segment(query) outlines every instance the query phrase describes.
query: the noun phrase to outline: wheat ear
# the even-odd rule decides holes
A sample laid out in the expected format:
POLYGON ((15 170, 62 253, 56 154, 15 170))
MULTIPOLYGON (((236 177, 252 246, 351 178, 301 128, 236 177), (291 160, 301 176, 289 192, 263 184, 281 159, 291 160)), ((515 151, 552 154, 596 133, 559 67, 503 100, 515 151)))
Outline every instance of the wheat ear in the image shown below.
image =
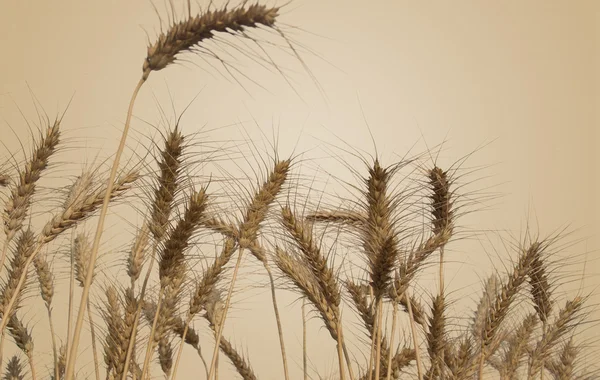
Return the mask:
POLYGON ((154 198, 152 204, 152 211, 149 220, 145 222, 144 226, 133 247, 128 264, 128 270, 133 290, 134 284, 139 276, 143 262, 143 248, 147 243, 148 231, 152 233, 154 238, 153 253, 147 274, 144 280, 139 298, 139 303, 126 357, 122 380, 126 379, 133 348, 137 334, 137 327, 148 281, 155 259, 158 246, 165 238, 176 193, 179 187, 180 173, 184 148, 184 138, 176 126, 174 129, 168 132, 164 139, 164 146, 160 153, 160 157, 157 161, 159 172, 156 178, 156 186, 154 190, 154 198))
MULTIPOLYGON (((113 199, 121 194, 128 189, 131 183, 137 180, 138 176, 134 171, 118 179, 115 187, 109 192, 103 189, 79 202, 62 209, 60 214, 55 216, 46 224, 38 238, 32 253, 27 255, 18 283, 6 288, 3 294, 3 304, 2 309, 3 315, 9 315, 18 304, 18 300, 27 277, 28 269, 35 257, 43 247, 47 243, 53 240, 63 232, 90 216, 97 208, 101 202, 102 198, 106 192, 109 199, 113 199), (7 297, 8 293, 13 295, 7 297)), ((0 360, 4 339, 4 332, 9 319, 3 318, 0 324, 0 330, 2 334, 0 337, 0 360)))
MULTIPOLYGON (((211 266, 207 269, 202 278, 196 285, 195 291, 190 299, 190 304, 187 317, 181 335, 181 340, 174 369, 170 378, 175 380, 177 375, 177 371, 183 349, 183 343, 187 340, 188 329, 191 322, 195 315, 199 313, 206 305, 210 296, 215 291, 215 286, 223 271, 226 264, 229 262, 235 251, 235 241, 229 237, 225 241, 221 254, 217 257, 211 266)), ((207 370, 207 378, 208 376, 208 368, 207 370)))
POLYGON ((56 120, 53 125, 49 125, 44 136, 40 140, 33 152, 32 156, 23 169, 18 172, 19 178, 18 182, 11 191, 11 195, 5 207, 4 214, 4 230, 6 237, 0 256, 0 270, 3 270, 7 251, 9 244, 17 232, 21 229, 32 200, 35 190, 36 184, 40 177, 43 170, 47 168, 50 156, 54 153, 59 142, 60 134, 60 120, 56 120))
POLYGON ((238 256, 228 291, 224 309, 224 316, 217 329, 216 338, 216 342, 212 357, 208 380, 212 379, 219 350, 220 339, 221 338, 235 283, 241 262, 244 249, 249 247, 256 241, 259 229, 261 224, 265 219, 270 206, 280 192, 287 178, 291 161, 289 160, 277 161, 274 167, 268 178, 254 196, 247 209, 239 228, 239 248, 238 256))
POLYGON ((26 378, 23 374, 23 368, 21 363, 17 355, 14 355, 7 364, 6 369, 3 380, 23 380, 26 378))
POLYGON ((571 300, 567 301, 565 305, 559 312, 554 322, 548 326, 546 333, 537 344, 531 356, 528 374, 528 378, 533 378, 538 372, 543 371, 542 364, 547 357, 551 348, 564 336, 570 332, 576 325, 576 320, 583 305, 583 298, 578 296, 571 300))
MULTIPOLYGON (((454 221, 454 212, 451 198, 450 185, 450 180, 448 177, 448 173, 436 166, 428 172, 429 181, 431 189, 431 194, 433 230, 434 234, 438 235, 445 231, 450 234, 452 233, 454 221)), ((439 279, 439 294, 443 296, 444 290, 444 253, 445 243, 439 246, 440 256, 439 279)))
POLYGON ((46 258, 46 253, 39 253, 34 259, 34 265, 40 287, 41 295, 46 307, 49 323, 52 346, 55 374, 55 378, 59 379, 58 366, 58 353, 56 343, 56 339, 53 320, 52 317, 52 309, 51 305, 54 293, 54 279, 46 258))
POLYGON ((147 376, 150 358, 155 343, 159 342, 169 330, 176 307, 184 278, 185 268, 185 251, 193 234, 200 225, 207 203, 207 195, 204 188, 191 195, 183 216, 170 233, 159 256, 159 268, 160 288, 157 308, 142 370, 143 376, 147 376))
MULTIPOLYGON (((88 238, 85 233, 80 233, 75 239, 74 243, 75 245, 74 249, 75 279, 78 283, 80 287, 83 287, 85 282, 85 275, 88 269, 89 261, 90 246, 88 238)), ((100 380, 99 364, 96 343, 96 337, 92 314, 90 299, 88 297, 87 307, 88 319, 90 327, 90 331, 95 374, 96 380, 100 380)))
POLYGON ((17 318, 16 314, 13 314, 10 318, 7 326, 9 331, 11 335, 15 341, 17 347, 27 356, 30 367, 31 374, 33 380, 36 380, 36 375, 34 362, 33 357, 33 352, 34 346, 32 337, 29 331, 23 324, 20 319, 17 318))

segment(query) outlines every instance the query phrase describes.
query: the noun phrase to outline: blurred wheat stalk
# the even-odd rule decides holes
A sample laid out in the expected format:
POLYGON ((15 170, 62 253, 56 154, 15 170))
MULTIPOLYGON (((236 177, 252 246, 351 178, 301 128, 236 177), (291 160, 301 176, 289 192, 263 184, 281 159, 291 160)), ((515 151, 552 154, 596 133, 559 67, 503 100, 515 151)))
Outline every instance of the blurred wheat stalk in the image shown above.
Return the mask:
MULTIPOLYGON (((1 244, 0 355, 1 360, 7 332, 24 356, 15 355, 5 365, 5 379, 46 378, 74 380, 86 314, 92 345, 95 378, 144 380, 156 375, 151 359, 156 356, 164 377, 175 380, 185 346, 198 354, 206 379, 218 378, 220 353, 225 355, 243 379, 257 379, 249 362, 223 334, 243 256, 248 254, 259 262, 268 276, 282 359, 282 377, 290 379, 284 335, 277 304, 275 280, 278 276, 303 298, 302 315, 305 322, 305 306, 314 311, 335 343, 338 366, 337 379, 538 379, 596 379, 596 371, 581 364, 590 354, 577 345, 577 328, 588 318, 582 294, 559 303, 554 294, 561 280, 553 275, 550 257, 556 238, 527 238, 515 249, 516 261, 505 275, 493 274, 485 283, 478 305, 451 316, 445 282, 445 248, 455 237, 463 206, 453 169, 444 170, 435 164, 423 165, 421 157, 385 165, 377 158, 365 162, 363 178, 352 186, 360 192, 350 204, 318 206, 303 196, 301 179, 293 183, 295 159, 274 159, 260 186, 242 192, 246 199, 235 212, 219 212, 219 191, 212 191, 209 181, 190 177, 186 169, 198 163, 187 154, 189 137, 182 134, 178 124, 163 132, 154 164, 143 162, 137 167, 152 167, 149 173, 119 169, 120 157, 125 147, 135 99, 151 72, 167 68, 181 54, 194 49, 220 32, 247 38, 245 30, 261 26, 281 32, 275 25, 279 9, 245 3, 237 7, 209 10, 170 25, 149 47, 140 79, 131 99, 120 144, 107 178, 98 179, 101 167, 84 170, 71 184, 64 198, 37 232, 32 223, 32 209, 36 204, 37 185, 61 147, 61 118, 50 121, 20 165, 0 173, 0 190, 3 195, 4 238, 1 244), (122 272, 103 273, 111 285, 97 285, 97 262, 108 205, 136 189, 144 189, 145 220, 131 240, 122 272), (18 314, 27 292, 33 288, 35 277, 49 322, 53 350, 52 363, 41 364, 34 348, 35 329, 26 326, 18 314), (51 308, 57 279, 62 278, 52 265, 57 244, 69 245, 69 309, 59 315, 51 308), (437 259, 438 287, 429 299, 415 296, 420 273, 437 259), (366 342, 350 345, 353 336, 344 329, 342 309, 353 309, 365 330, 366 342), (344 275, 335 266, 336 253, 351 245, 363 264, 344 275), (210 358, 203 357, 201 339, 192 322, 200 317, 212 331, 215 342, 210 358), (199 247, 216 239, 221 243, 213 255, 203 254, 208 264, 200 271, 189 265, 189 258, 204 252, 199 247), (54 329, 53 318, 68 318, 67 337, 60 337, 54 329), (93 237, 86 232, 82 223, 94 215, 97 227, 93 237), (101 289, 104 300, 90 303, 90 289, 95 285, 101 289), (403 177, 400 172, 411 165, 418 168, 416 177, 403 177), (424 226, 417 211, 428 208, 428 221, 424 226), (82 289, 78 308, 74 300, 74 284, 82 289), (399 330, 401 318, 409 324, 409 333, 399 330), (128 278, 127 285, 118 282, 121 273, 128 278), (328 238, 327 230, 336 230, 336 238, 328 238), (526 306, 518 302, 525 296, 530 300, 526 306), (467 314, 472 316, 467 324, 462 322, 467 314)), ((310 355, 304 324, 303 378, 309 378, 307 359, 310 355)))

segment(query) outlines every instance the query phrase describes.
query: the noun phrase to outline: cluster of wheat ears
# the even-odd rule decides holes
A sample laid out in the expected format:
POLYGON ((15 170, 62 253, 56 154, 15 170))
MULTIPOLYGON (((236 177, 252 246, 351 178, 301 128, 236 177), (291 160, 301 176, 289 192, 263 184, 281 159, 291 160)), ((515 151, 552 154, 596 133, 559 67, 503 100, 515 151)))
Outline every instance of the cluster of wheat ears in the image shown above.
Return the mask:
MULTIPOLYGON (((311 310, 336 344, 338 365, 334 378, 345 379, 534 379, 596 379, 594 372, 578 361, 586 355, 573 337, 588 313, 584 307, 584 294, 560 302, 553 294, 558 280, 552 276, 550 256, 555 239, 527 238, 515 247, 512 265, 504 276, 495 274, 484 283, 483 292, 467 323, 449 315, 444 276, 444 249, 455 235, 460 191, 449 167, 446 171, 435 164, 420 167, 419 178, 401 191, 394 180, 413 159, 385 165, 376 158, 366 162, 362 180, 352 185, 360 195, 350 203, 311 208, 293 192, 294 159, 274 159, 260 186, 246 192, 237 218, 214 210, 219 200, 206 179, 201 183, 183 170, 192 158, 186 154, 186 138, 177 125, 163 132, 155 162, 158 169, 144 175, 135 170, 119 170, 121 155, 124 151, 136 96, 153 71, 165 69, 181 54, 199 47, 219 32, 244 37, 247 30, 260 27, 277 31, 278 8, 244 4, 234 8, 211 9, 171 24, 148 48, 141 78, 132 95, 122 135, 108 178, 98 180, 98 169, 84 170, 70 186, 66 197, 38 231, 27 221, 36 198, 36 186, 61 145, 61 118, 48 124, 23 162, 0 174, 4 239, 1 243, 0 362, 8 334, 22 353, 5 362, 5 379, 46 378, 73 380, 80 369, 76 369, 82 333, 90 331, 95 378, 144 380, 159 373, 154 358, 167 379, 175 379, 183 350, 190 349, 199 354, 197 374, 180 376, 218 378, 219 357, 225 356, 244 380, 257 378, 248 360, 223 334, 243 256, 258 260, 268 277, 273 309, 263 311, 275 314, 282 364, 281 378, 290 379, 283 329, 275 293, 292 290, 301 296, 303 321, 311 310), (108 206, 136 188, 146 178, 145 221, 132 239, 123 270, 130 280, 127 285, 110 284, 102 288, 103 300, 94 303, 90 300, 108 206), (56 314, 52 304, 57 276, 52 269, 52 244, 69 244, 71 264, 69 283, 81 285, 80 304, 70 302, 68 335, 59 339, 52 325, 56 314), (54 360, 42 366, 36 359, 32 331, 18 315, 27 289, 36 289, 47 309, 54 360), (429 299, 415 296, 417 275, 431 263, 439 267, 439 286, 429 299), (344 275, 334 267, 336 247, 349 247, 361 260, 353 275, 344 275), (206 255, 202 271, 190 267, 187 257, 208 236, 218 240, 219 249, 206 255), (428 221, 417 231, 406 222, 414 194, 426 194, 419 198, 429 211, 428 221), (367 340, 350 348, 341 309, 358 318, 367 340), (199 318, 211 329, 214 350, 204 359, 200 348, 201 338, 192 323, 199 318), (98 224, 93 235, 76 228, 93 215, 98 224), (275 282, 284 281, 290 287, 279 290, 275 282), (404 332, 399 327, 401 318, 409 327, 404 332), (331 239, 324 238, 330 230, 336 231, 331 239)), ((306 328, 304 324, 303 378, 309 378, 306 328)))

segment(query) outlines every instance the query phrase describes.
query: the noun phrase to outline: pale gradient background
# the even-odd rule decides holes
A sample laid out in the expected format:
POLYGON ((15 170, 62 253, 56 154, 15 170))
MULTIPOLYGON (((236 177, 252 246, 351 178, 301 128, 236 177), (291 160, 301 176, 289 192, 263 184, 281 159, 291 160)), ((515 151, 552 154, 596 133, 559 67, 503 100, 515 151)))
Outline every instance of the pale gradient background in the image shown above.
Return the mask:
MULTIPOLYGON (((491 209, 464 217, 466 227, 481 230, 505 230, 518 237, 528 219, 544 235, 569 224, 569 241, 579 241, 564 255, 588 258, 585 286, 591 289, 598 285, 599 214, 600 137, 598 131, 600 116, 600 3, 593 1, 416 2, 404 1, 336 1, 296 0, 282 10, 281 22, 303 30, 284 29, 295 39, 323 58, 302 54, 328 99, 327 104, 295 59, 276 55, 276 63, 295 71, 289 75, 304 103, 280 75, 261 70, 249 61, 243 72, 262 84, 268 91, 243 81, 252 98, 235 82, 228 82, 199 58, 188 54, 189 62, 151 75, 136 104, 134 125, 138 138, 146 129, 140 118, 155 125, 159 120, 156 104, 163 106, 172 118, 171 99, 178 115, 195 95, 199 96, 184 116, 184 131, 190 134, 202 127, 213 129, 211 139, 242 138, 240 130, 266 145, 275 131, 279 131, 279 151, 283 156, 301 150, 313 168, 323 153, 317 146, 329 146, 329 154, 342 144, 372 152, 371 132, 381 155, 389 160, 415 146, 417 152, 448 139, 439 163, 448 164, 489 142, 468 161, 469 166, 491 166, 473 177, 482 179, 471 190, 493 185, 502 198, 491 203, 491 209), (239 122, 237 127, 217 128, 239 122)), ((63 123, 68 136, 80 146, 103 148, 99 156, 106 157, 115 150, 130 94, 141 73, 146 44, 145 29, 153 39, 159 22, 149 0, 115 1, 25 1, 3 0, 0 6, 1 55, 0 64, 0 134, 4 151, 18 152, 16 136, 27 141, 29 134, 16 106, 21 107, 29 120, 37 120, 27 85, 51 117, 63 110, 74 97, 63 123)), ((280 379, 280 360, 269 300, 264 291, 252 298, 243 298, 231 319, 226 334, 241 347, 246 348, 256 372, 264 379, 280 379)), ((472 238, 451 247, 450 286, 459 296, 479 291, 478 280, 491 271, 490 259, 481 247, 485 243, 472 238)), ((301 373, 300 319, 295 295, 283 294, 281 300, 294 379, 301 373)), ((323 373, 335 368, 335 353, 325 330, 312 320, 311 356, 315 368, 323 373)), ((25 318, 42 328, 44 315, 29 309, 25 318)), ((190 353, 181 373, 193 377, 194 359, 190 353)), ((344 170, 331 159, 322 161, 328 171, 344 170)), ((75 150, 63 151, 62 159, 80 161, 75 150)), ((40 338, 35 349, 48 350, 48 343, 40 338)), ((175 0, 179 15, 184 2, 175 0)), ((161 15, 165 15, 162 3, 157 2, 161 15)))

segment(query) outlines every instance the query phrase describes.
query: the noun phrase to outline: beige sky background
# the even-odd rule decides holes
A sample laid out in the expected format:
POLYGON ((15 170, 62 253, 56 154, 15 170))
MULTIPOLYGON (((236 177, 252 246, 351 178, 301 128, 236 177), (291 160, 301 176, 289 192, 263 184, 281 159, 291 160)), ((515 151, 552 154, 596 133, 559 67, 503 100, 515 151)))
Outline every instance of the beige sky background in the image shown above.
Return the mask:
MULTIPOLYGON (((256 44, 228 39, 211 49, 240 70, 237 84, 215 60, 187 54, 186 61, 151 75, 135 106, 134 137, 157 132, 145 122, 156 126, 160 119, 157 103, 172 120, 197 96, 181 120, 185 134, 205 130, 200 137, 216 141, 254 139, 266 158, 274 134, 278 134, 278 152, 283 156, 304 152, 302 168, 308 173, 317 168, 350 179, 350 172, 337 161, 348 147, 374 154, 373 140, 382 159, 389 161, 445 142, 439 165, 448 165, 476 150, 465 166, 481 168, 465 179, 478 181, 465 189, 492 192, 502 196, 462 219, 466 229, 500 231, 519 237, 528 220, 542 236, 567 226, 572 233, 565 241, 578 242, 564 252, 566 263, 588 259, 585 286, 591 289, 599 285, 600 214, 599 189, 600 163, 598 126, 600 119, 600 3, 593 1, 518 1, 486 2, 462 0, 450 2, 295 0, 281 10, 281 28, 295 45, 321 90, 317 87, 298 60, 277 48, 268 48, 274 60, 285 72, 285 77, 233 52, 227 41, 262 53, 256 44)), ((38 120, 31 102, 34 94, 51 118, 70 105, 64 119, 65 135, 75 148, 62 151, 61 161, 85 162, 84 154, 107 157, 115 151, 129 98, 141 72, 148 36, 153 40, 160 24, 150 0, 115 1, 24 1, 4 0, 0 6, 1 61, 0 65, 0 133, 2 154, 19 152, 18 138, 28 142, 29 133, 17 107, 31 120, 38 120)), ((240 347, 245 348, 257 373, 264 379, 281 379, 280 360, 268 293, 261 291, 250 297, 240 296, 239 307, 234 309, 226 333, 240 347)), ((479 280, 491 272, 489 245, 481 235, 449 246, 449 287, 462 297, 480 291, 479 280)), ((282 307, 294 378, 301 374, 301 332, 298 297, 282 293, 282 307)), ((310 323, 313 367, 323 373, 335 368, 336 354, 325 329, 315 319, 310 323)), ((193 355, 186 352, 182 379, 198 372, 193 355)), ((285 42, 272 32, 263 31, 252 36, 284 46, 285 42)), ((44 316, 29 308, 26 318, 42 328, 44 316)), ((184 1, 174 0, 177 15, 184 15, 184 1)), ((156 2, 160 14, 167 23, 165 4, 156 2)), ((40 339, 39 350, 49 349, 47 341, 40 339)), ((465 310, 453 309, 454 313, 465 318, 465 310)), ((64 174, 59 170, 51 177, 59 180, 64 174)), ((577 281, 566 288, 573 291, 580 285, 577 281)))

